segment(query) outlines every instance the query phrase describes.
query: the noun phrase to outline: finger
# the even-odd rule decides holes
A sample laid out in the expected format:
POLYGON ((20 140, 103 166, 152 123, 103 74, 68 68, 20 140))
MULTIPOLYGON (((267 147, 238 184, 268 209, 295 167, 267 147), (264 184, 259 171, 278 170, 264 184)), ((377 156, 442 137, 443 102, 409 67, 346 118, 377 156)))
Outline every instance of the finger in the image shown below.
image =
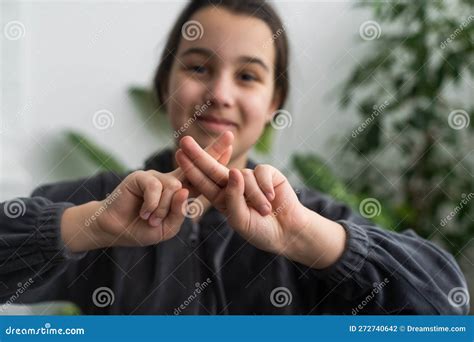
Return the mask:
POLYGON ((180 150, 176 152, 176 158, 178 165, 180 165, 181 169, 185 171, 186 179, 191 183, 194 188, 202 194, 210 201, 215 205, 216 205, 215 201, 222 190, 223 189, 218 186, 198 168, 194 166, 192 162, 185 153, 180 150))
MULTIPOLYGON (((179 168, 178 168, 182 175, 181 178, 184 178, 183 182, 182 180, 183 187, 187 188, 190 192, 189 196, 192 197, 196 197, 200 195, 199 191, 186 179, 185 172, 181 171, 183 170, 182 164, 181 166, 178 162, 179 168)), ((232 146, 228 146, 227 148, 219 158, 218 161, 220 164, 225 165, 229 162, 232 154, 232 146)), ((177 151, 183 151, 180 149, 178 149, 175 154, 176 161, 177 159, 176 155, 180 152, 177 151)))
POLYGON ((179 230, 185 218, 185 212, 183 208, 188 198, 189 192, 187 189, 180 189, 174 193, 171 203, 170 210, 163 222, 164 235, 167 236, 166 231, 169 230, 179 230))
POLYGON ((156 178, 145 172, 141 172, 136 175, 135 180, 136 186, 140 191, 143 198, 143 202, 142 206, 140 210, 140 215, 145 221, 149 218, 151 214, 157 207, 160 201, 162 189, 162 185, 160 181, 156 178))
POLYGON ((230 160, 232 155, 233 149, 232 145, 230 145, 224 152, 220 158, 218 160, 222 165, 226 165, 228 164, 230 160))
POLYGON ((260 188, 256 180, 253 170, 249 169, 244 169, 241 171, 245 184, 245 196, 249 201, 252 207, 256 209, 263 217, 271 213, 271 206, 264 194, 260 188))
MULTIPOLYGON (((208 146, 205 150, 212 158, 219 160, 222 164, 227 165, 230 159, 230 156, 221 160, 222 154, 229 153, 227 149, 231 146, 234 138, 233 133, 229 131, 226 131, 219 136, 213 143, 208 146)), ((185 181, 185 177, 183 171, 179 168, 171 173, 176 177, 181 181, 185 181)))
MULTIPOLYGON (((194 166, 198 168, 214 182, 218 185, 222 187, 226 185, 228 177, 228 171, 227 167, 221 164, 204 150, 200 146, 191 136, 187 136, 182 138, 180 142, 180 146, 182 150, 192 162, 194 166)), ((186 175, 186 170, 183 169, 186 175)))
POLYGON ((160 200, 158 206, 151 216, 149 222, 150 225, 154 227, 158 226, 162 223, 164 219, 168 214, 173 196, 175 192, 182 188, 181 182, 174 179, 168 179, 167 183, 163 184, 163 189, 160 200))
POLYGON ((259 187, 265 195, 267 199, 271 202, 275 197, 273 182, 273 172, 274 170, 270 165, 260 164, 255 167, 254 172, 255 177, 259 187))
POLYGON ((225 197, 227 208, 226 214, 229 224, 236 229, 241 228, 248 227, 248 220, 250 216, 248 207, 244 197, 245 186, 243 177, 240 171, 236 169, 231 169, 229 173, 229 180, 226 189, 225 193, 225 197))

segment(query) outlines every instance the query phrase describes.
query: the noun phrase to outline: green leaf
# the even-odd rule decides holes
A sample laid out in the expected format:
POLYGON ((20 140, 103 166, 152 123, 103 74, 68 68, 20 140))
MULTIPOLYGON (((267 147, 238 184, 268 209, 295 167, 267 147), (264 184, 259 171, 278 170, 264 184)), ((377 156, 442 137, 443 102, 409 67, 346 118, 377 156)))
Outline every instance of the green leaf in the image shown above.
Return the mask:
POLYGON ((110 153, 103 148, 94 143, 84 135, 78 132, 72 131, 66 131, 65 134, 68 140, 82 152, 86 158, 96 165, 104 170, 110 171, 114 171, 118 173, 125 173, 127 170, 126 166, 120 162, 110 153))
POLYGON ((266 125, 262 134, 256 143, 254 147, 256 151, 262 154, 266 154, 270 152, 271 150, 272 143, 273 137, 273 131, 274 133, 273 127, 269 124, 267 125, 266 125))
POLYGON ((163 134, 167 134, 171 133, 172 129, 162 107, 157 100, 152 90, 146 88, 135 86, 133 86, 128 89, 128 95, 137 109, 147 127, 150 127, 154 133, 158 131, 163 134))
MULTIPOLYGON (((322 159, 314 155, 307 155, 305 156, 297 154, 293 156, 292 162, 293 166, 297 171, 301 177, 305 185, 313 189, 320 191, 329 195, 336 200, 344 203, 351 207, 355 212, 359 212, 359 207, 362 200, 370 196, 362 194, 354 194, 349 192, 342 181, 337 178, 332 170, 324 163, 322 159)), ((387 203, 380 201, 381 205, 381 210, 379 214, 371 219, 375 223, 386 229, 392 230, 397 226, 394 222, 398 222, 395 218, 393 211, 387 203)))

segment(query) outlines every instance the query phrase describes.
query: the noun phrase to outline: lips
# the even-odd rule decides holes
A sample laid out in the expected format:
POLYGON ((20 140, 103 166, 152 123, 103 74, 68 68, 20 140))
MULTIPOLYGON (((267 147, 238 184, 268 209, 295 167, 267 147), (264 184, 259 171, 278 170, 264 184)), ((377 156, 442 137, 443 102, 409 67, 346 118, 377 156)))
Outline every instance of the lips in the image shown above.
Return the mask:
POLYGON ((207 122, 212 123, 224 125, 229 125, 236 126, 238 125, 234 122, 226 119, 211 115, 207 115, 205 116, 200 116, 198 119, 198 120, 207 122))
POLYGON ((237 128, 237 124, 233 121, 212 115, 207 115, 198 117, 198 126, 209 134, 220 134, 225 131, 234 130, 237 128))

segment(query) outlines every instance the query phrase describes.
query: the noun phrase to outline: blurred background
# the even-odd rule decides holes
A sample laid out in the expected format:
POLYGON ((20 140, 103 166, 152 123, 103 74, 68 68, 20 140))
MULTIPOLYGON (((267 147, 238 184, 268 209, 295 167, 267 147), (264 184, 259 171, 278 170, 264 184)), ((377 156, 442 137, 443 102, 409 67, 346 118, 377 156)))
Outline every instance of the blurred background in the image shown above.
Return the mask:
MULTIPOLYGON (((409 228, 444 247, 454 255, 465 273, 472 294, 474 290, 474 123, 470 122, 474 111, 474 7, 471 0, 402 2, 397 1, 345 2, 273 1, 282 18, 291 44, 290 99, 278 119, 270 125, 252 153, 253 160, 271 164, 283 171, 295 186, 305 185, 326 192, 387 229, 398 231, 409 228)), ((105 169, 124 170, 140 168, 147 157, 172 143, 172 132, 151 93, 151 81, 168 32, 185 1, 7 1, 1 0, 1 38, 0 201, 28 195, 39 184, 87 176, 105 169)))

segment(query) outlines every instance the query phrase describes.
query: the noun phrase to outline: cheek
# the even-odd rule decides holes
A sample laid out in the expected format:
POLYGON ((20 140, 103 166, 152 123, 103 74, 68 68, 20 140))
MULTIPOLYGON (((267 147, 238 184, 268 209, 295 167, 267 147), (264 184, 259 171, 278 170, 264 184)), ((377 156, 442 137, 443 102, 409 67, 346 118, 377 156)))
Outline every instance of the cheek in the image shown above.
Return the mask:
POLYGON ((176 129, 182 125, 188 118, 191 112, 193 113, 195 104, 200 102, 201 97, 202 99, 203 87, 200 83, 187 79, 181 78, 178 76, 173 79, 170 83, 169 99, 167 109, 170 121, 174 129, 176 129))
POLYGON ((256 132, 260 132, 264 127, 266 123, 266 120, 270 105, 270 97, 266 94, 260 94, 262 93, 244 97, 242 104, 245 124, 251 131, 256 132))

